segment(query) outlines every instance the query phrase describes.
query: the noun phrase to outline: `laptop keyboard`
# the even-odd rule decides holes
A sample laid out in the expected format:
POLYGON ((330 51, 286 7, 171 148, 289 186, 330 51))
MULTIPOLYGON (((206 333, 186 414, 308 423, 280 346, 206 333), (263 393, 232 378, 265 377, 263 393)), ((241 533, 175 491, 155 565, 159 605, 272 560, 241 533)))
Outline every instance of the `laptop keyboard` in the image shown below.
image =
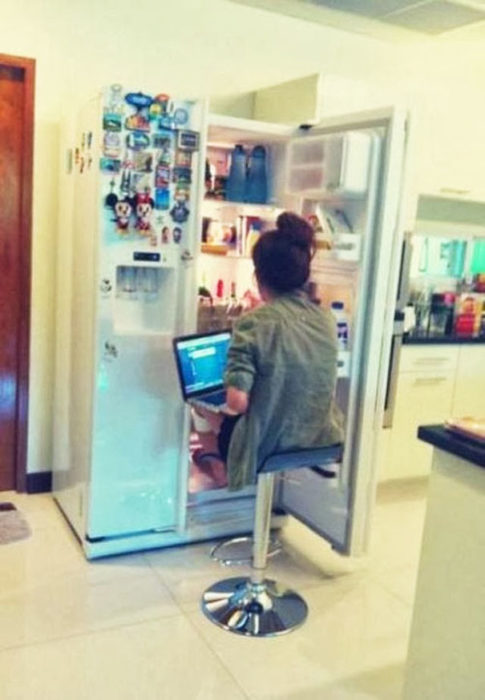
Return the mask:
POLYGON ((219 405, 225 403, 226 397, 226 391, 221 391, 219 392, 201 397, 201 401, 214 405, 219 405))

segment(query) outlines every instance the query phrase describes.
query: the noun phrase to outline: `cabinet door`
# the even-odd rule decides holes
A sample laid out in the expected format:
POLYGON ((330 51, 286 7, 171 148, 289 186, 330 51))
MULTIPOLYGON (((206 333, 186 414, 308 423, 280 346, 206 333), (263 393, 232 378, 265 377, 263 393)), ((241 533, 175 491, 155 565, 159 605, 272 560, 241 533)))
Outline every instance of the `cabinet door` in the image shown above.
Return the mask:
POLYGON ((461 345, 453 401, 452 412, 454 417, 474 416, 479 417, 485 417, 485 345, 479 345, 473 346, 461 345))
POLYGON ((383 479, 392 479, 423 476, 430 472, 431 467, 432 447, 417 439, 417 430, 420 425, 441 423, 451 416, 455 373, 436 370, 424 372, 403 372, 399 375, 392 433, 388 454, 388 463, 383 465, 383 479))

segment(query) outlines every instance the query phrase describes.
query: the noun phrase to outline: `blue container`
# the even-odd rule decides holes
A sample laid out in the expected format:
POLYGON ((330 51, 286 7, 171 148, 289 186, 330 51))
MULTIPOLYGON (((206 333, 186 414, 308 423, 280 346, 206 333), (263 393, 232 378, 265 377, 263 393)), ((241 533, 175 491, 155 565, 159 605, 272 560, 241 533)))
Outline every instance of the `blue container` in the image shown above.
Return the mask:
POLYGON ((231 162, 226 189, 226 199, 230 201, 243 202, 245 199, 246 175, 246 154, 243 146, 238 144, 233 150, 231 156, 231 162))
POLYGON ((247 202, 263 204, 267 203, 267 184, 266 161, 266 152, 264 146, 255 146, 252 151, 250 159, 246 181, 246 187, 245 198, 247 202))

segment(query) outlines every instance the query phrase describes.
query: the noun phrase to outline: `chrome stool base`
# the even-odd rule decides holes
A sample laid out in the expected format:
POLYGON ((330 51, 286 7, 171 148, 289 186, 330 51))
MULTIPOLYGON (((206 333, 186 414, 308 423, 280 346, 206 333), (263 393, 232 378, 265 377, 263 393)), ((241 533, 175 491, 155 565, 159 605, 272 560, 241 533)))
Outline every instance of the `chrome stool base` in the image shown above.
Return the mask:
POLYGON ((237 577, 220 581, 214 584, 203 594, 201 607, 207 618, 227 631, 250 637, 269 637, 284 634, 300 626, 306 619, 308 611, 305 601, 295 592, 281 587, 277 582, 267 579, 258 584, 252 583, 249 577, 237 577))
MULTIPOLYGON (((252 560, 253 540, 252 536, 242 536, 221 542, 214 546, 210 553, 212 559, 219 562, 224 566, 238 566, 246 564, 251 564, 252 560)), ((270 558, 281 552, 283 548, 281 543, 275 538, 270 538, 268 546, 267 558, 270 558)))

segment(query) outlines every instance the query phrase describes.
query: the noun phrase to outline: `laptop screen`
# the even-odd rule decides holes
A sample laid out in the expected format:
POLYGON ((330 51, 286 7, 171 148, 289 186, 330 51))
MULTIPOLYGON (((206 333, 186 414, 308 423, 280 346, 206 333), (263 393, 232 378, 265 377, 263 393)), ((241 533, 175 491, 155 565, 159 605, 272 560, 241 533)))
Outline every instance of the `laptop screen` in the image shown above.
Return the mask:
POLYGON ((194 336, 181 337, 174 340, 174 345, 178 369, 182 385, 183 394, 186 399, 209 391, 223 388, 223 376, 227 361, 227 356, 231 335, 229 331, 220 332, 194 336))

